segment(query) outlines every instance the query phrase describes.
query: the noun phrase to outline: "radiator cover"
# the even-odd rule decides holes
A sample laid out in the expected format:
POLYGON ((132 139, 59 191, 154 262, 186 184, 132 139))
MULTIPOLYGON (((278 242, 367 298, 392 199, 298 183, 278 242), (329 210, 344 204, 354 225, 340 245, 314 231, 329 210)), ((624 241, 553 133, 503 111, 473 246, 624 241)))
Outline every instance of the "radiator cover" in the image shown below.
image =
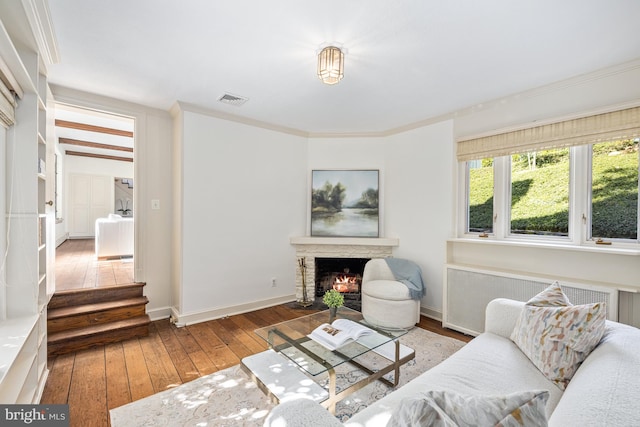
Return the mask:
MULTIPOLYGON (((479 268, 455 265, 445 265, 444 279, 443 306, 443 326, 452 329, 474 336, 483 332, 485 320, 485 308, 490 301, 496 298, 507 298, 520 301, 526 301, 540 292, 556 280, 554 279, 479 268)), ((585 304, 597 302, 605 302, 608 320, 617 320, 618 314, 618 292, 616 288, 562 280, 558 280, 563 291, 573 304, 585 304)))

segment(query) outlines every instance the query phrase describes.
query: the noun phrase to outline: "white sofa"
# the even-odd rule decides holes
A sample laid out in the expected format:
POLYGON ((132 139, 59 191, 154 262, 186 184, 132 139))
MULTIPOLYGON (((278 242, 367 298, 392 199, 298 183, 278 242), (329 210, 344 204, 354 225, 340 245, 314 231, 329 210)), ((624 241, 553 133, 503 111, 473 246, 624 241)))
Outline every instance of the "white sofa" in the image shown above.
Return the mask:
MULTIPOLYGON (((598 346, 593 350, 579 368, 564 391, 547 379, 509 338, 525 303, 504 299, 497 299, 489 303, 486 312, 485 331, 445 361, 351 417, 344 425, 352 427, 386 426, 393 412, 404 399, 416 397, 422 392, 433 390, 453 391, 468 395, 504 395, 520 391, 549 390, 546 412, 549 426, 599 426, 640 426, 640 329, 610 321, 606 321, 606 331, 598 346)), ((265 426, 338 426, 343 425, 320 405, 309 400, 302 399, 282 403, 274 408, 265 421, 265 426)))
POLYGON ((98 218, 95 223, 95 251, 96 257, 100 259, 133 255, 134 249, 134 219, 130 217, 124 217, 114 214, 110 214, 108 218, 98 218))

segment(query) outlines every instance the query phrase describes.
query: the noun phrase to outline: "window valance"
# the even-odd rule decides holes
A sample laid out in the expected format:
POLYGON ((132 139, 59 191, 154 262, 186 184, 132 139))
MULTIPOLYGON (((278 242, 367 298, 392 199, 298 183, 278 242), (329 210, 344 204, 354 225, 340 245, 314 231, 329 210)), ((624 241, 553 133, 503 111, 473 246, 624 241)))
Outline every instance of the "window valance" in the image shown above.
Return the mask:
POLYGON ((632 108, 549 124, 483 137, 457 141, 457 157, 459 161, 465 161, 484 158, 501 156, 530 151, 535 151, 623 139, 627 139, 640 137, 640 106, 632 108))

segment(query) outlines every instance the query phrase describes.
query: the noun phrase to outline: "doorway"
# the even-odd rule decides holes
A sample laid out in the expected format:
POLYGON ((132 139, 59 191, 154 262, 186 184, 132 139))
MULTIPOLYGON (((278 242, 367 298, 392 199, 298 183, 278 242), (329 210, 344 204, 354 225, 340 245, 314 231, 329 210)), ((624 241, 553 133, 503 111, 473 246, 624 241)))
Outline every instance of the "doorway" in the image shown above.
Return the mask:
POLYGON ((57 102, 55 109, 56 161, 56 240, 55 291, 129 284, 134 282, 133 229, 135 223, 134 188, 134 166, 135 118, 125 116, 57 102), (131 223, 128 231, 118 225, 118 221, 126 221, 131 223))

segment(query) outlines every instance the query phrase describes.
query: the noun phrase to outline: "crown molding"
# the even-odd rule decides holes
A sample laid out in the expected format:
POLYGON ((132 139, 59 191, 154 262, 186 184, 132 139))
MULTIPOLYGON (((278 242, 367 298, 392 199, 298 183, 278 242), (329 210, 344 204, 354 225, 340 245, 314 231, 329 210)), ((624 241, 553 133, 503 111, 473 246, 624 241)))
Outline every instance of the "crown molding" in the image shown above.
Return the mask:
POLYGON ((296 129, 278 125, 258 120, 240 116, 212 109, 207 108, 192 104, 180 101, 177 101, 171 109, 171 114, 175 117, 178 111, 186 111, 205 115, 230 121, 232 121, 256 127, 292 135, 303 137, 308 137, 310 133, 296 129))
POLYGON ((60 59, 58 45, 47 0, 22 0, 22 4, 28 21, 32 31, 38 49, 43 60, 43 64, 46 70, 47 65, 59 63, 60 59))
POLYGON ((129 117, 134 117, 147 114, 157 116, 164 116, 169 117, 169 112, 165 110, 152 107, 120 99, 113 98, 59 85, 50 83, 49 86, 53 94, 54 100, 59 103, 87 108, 110 114, 117 114, 129 117))

